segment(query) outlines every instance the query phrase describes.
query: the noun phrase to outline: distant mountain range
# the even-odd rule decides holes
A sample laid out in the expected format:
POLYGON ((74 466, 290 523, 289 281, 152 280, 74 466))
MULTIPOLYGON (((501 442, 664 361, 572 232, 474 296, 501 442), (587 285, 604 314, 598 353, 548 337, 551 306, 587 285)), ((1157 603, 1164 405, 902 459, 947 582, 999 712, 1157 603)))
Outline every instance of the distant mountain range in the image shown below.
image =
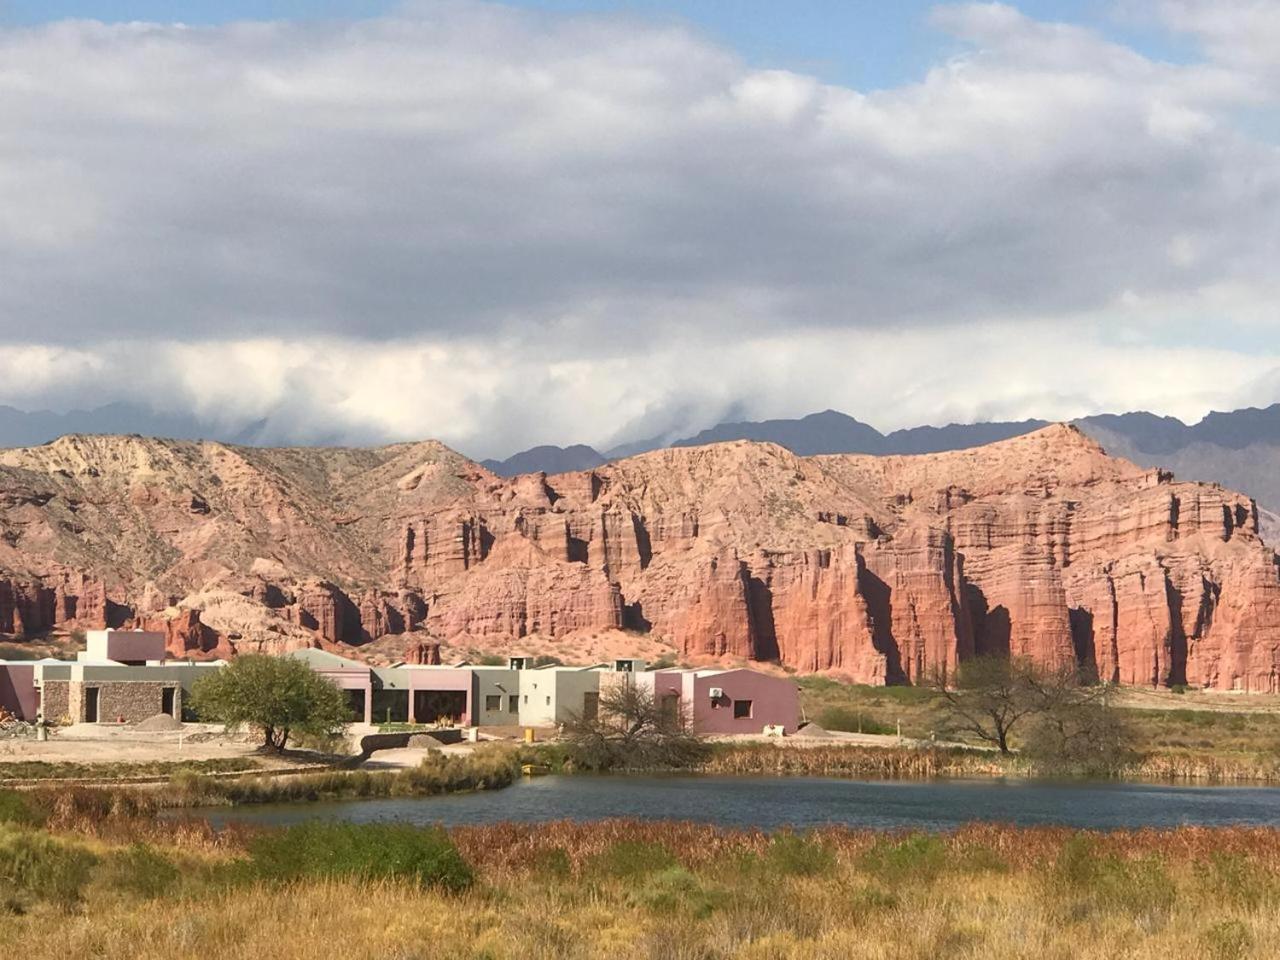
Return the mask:
MULTIPOLYGON (((1280 528, 1280 456, 1280 405, 1210 414, 1195 425, 1145 412, 1097 415, 1073 422, 1112 453, 1146 467, 1168 467, 1181 479, 1218 483, 1256 498, 1264 513, 1264 526, 1275 538, 1280 528)), ((725 423, 664 445, 678 448, 735 440, 771 441, 802 455, 857 453, 884 455, 929 454, 980 446, 1032 432, 1049 423, 1040 419, 917 427, 885 433, 838 411, 829 410, 799 418, 725 423)), ((582 444, 570 447, 540 446, 503 460, 485 460, 483 465, 502 476, 541 471, 550 474, 591 468, 622 456, 628 456, 665 446, 657 442, 636 444, 602 453, 582 444)))
MULTIPOLYGON (((1113 454, 1147 467, 1170 467, 1180 479, 1219 483, 1254 497, 1265 514, 1264 527, 1275 540, 1280 533, 1280 451, 1280 405, 1211 413, 1195 425, 1145 412, 1096 415, 1073 422, 1113 454)), ((846 414, 829 410, 799 418, 721 423, 695 435, 667 442, 660 438, 624 444, 601 452, 587 445, 533 447, 502 460, 482 460, 484 466, 503 477, 536 472, 551 474, 582 470, 665 446, 683 447, 735 440, 772 441, 800 455, 859 453, 882 455, 937 453, 980 446, 1032 432, 1050 422, 1038 419, 918 427, 885 433, 846 414)), ((207 439, 256 446, 269 441, 266 419, 235 429, 222 429, 189 414, 157 412, 143 405, 115 403, 88 410, 28 412, 0 405, 0 447, 35 446, 68 434, 135 434, 176 439, 207 439)))

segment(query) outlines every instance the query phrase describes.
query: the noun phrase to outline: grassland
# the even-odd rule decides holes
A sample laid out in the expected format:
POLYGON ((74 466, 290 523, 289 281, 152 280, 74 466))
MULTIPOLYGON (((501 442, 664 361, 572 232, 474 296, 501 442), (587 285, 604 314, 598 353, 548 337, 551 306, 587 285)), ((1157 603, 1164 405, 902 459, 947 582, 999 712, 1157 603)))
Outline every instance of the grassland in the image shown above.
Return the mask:
MULTIPOLYGON (((1122 716, 1131 747, 1144 758, 1127 774, 1143 778, 1280 781, 1280 702, 1270 697, 1238 697, 1193 693, 1120 691, 1115 709, 1122 716)), ((900 725, 903 737, 928 741, 942 728, 936 693, 924 687, 878 687, 844 684, 823 677, 807 677, 798 679, 805 716, 830 730, 896 735, 900 725)), ((1016 773, 1017 764, 1005 764, 1016 773)))
POLYGON ((0 919, 0 947, 27 960, 158 957, 222 960, 278 960, 338 956, 353 960, 648 958, 687 960, 802 958, 1035 958, 1041 960, 1195 957, 1226 960, 1275 956, 1280 937, 1280 831, 1232 828, 1092 834, 1063 830, 974 826, 943 836, 830 829, 803 835, 732 831, 679 823, 506 824, 441 831, 382 825, 305 826, 273 831, 226 830, 161 821, 126 806, 96 808, 86 799, 52 810, 0 793, 0 872, 6 879, 0 919))

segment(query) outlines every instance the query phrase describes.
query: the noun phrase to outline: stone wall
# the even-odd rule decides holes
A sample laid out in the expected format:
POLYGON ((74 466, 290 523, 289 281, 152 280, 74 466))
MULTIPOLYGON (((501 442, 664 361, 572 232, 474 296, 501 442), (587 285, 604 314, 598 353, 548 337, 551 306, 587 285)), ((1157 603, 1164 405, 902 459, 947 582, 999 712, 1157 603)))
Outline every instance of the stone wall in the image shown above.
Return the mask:
POLYGON ((51 723, 56 723, 70 716, 69 696, 70 692, 70 683, 64 680, 56 681, 45 680, 42 685, 42 692, 40 709, 43 719, 51 723))
POLYGON ((174 716, 180 719, 182 708, 182 691, 178 682, 146 681, 88 681, 70 683, 68 711, 74 722, 85 722, 86 691, 95 687, 98 691, 98 723, 116 723, 122 719, 127 723, 136 723, 161 713, 163 704, 163 690, 170 689, 174 691, 174 716))

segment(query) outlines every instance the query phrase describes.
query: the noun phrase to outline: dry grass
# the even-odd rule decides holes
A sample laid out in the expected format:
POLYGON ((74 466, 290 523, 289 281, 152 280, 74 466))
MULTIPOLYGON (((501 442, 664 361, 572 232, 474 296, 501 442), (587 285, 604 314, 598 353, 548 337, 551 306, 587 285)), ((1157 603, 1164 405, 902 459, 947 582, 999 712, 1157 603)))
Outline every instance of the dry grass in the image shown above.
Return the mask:
MULTIPOLYGON (((1042 960, 1197 957, 1225 960, 1276 956, 1280 933, 1280 831, 1194 829, 1090 835, 1064 830, 973 827, 939 838, 831 829, 802 839, 681 824, 612 822, 601 824, 501 825, 454 830, 453 838, 478 871, 478 884, 460 896, 419 889, 405 882, 316 880, 286 885, 255 885, 142 895, 96 886, 79 908, 40 906, 0 921, 0 947, 27 960, 170 958, 281 960, 335 956, 356 960, 464 958, 727 960, 731 958, 875 958, 881 960, 952 958, 1032 958, 1042 960)), ((108 863, 111 850, 99 845, 96 854, 108 863)))

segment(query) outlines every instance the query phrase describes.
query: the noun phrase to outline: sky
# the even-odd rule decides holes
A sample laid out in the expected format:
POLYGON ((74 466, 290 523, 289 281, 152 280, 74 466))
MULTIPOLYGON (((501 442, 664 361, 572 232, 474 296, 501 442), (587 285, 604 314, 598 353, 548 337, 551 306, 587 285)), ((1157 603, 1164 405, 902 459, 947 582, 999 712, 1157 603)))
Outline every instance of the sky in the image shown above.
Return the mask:
POLYGON ((509 4, 454 0, 287 0, 125 3, 97 0, 0 0, 0 402, 24 409, 81 407, 122 400, 190 413, 225 429, 267 417, 270 440, 368 443, 434 436, 475 456, 503 455, 539 443, 611 443, 691 433, 716 422, 840 409, 883 429, 981 419, 1062 418, 1143 408, 1193 421, 1209 411, 1280 401, 1280 0, 1095 0, 998 3, 530 0, 509 4))

